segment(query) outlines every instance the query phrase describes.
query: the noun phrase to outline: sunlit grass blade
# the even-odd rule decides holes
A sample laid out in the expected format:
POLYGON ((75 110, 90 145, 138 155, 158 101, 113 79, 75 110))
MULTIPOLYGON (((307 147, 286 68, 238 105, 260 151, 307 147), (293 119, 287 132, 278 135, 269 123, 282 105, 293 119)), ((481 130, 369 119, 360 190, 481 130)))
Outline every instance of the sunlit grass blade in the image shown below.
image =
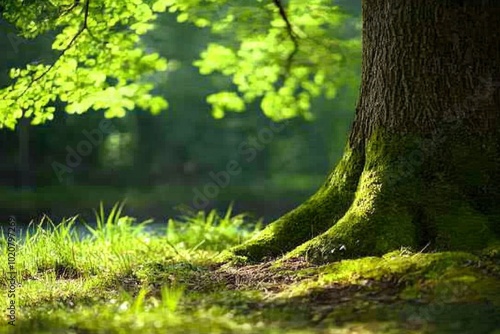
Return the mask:
POLYGON ((171 287, 164 286, 161 290, 161 297, 162 295, 161 304, 162 308, 167 311, 172 313, 176 311, 179 305, 181 299, 184 293, 185 288, 181 286, 177 286, 171 287))

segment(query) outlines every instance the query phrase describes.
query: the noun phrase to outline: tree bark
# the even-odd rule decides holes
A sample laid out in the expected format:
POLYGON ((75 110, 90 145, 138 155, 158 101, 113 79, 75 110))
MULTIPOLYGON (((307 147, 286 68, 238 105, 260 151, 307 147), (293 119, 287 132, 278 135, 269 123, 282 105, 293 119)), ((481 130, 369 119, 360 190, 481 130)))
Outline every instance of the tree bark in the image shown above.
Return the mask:
POLYGON ((314 261, 330 261, 342 258, 381 254, 402 247, 418 248, 430 245, 428 249, 451 250, 469 250, 481 248, 494 241, 499 234, 500 200, 500 2, 490 0, 364 0, 363 5, 363 48, 362 81, 355 119, 344 157, 320 190, 308 201, 269 226, 252 240, 232 250, 232 254, 255 260, 287 254, 287 257, 305 256, 314 261))

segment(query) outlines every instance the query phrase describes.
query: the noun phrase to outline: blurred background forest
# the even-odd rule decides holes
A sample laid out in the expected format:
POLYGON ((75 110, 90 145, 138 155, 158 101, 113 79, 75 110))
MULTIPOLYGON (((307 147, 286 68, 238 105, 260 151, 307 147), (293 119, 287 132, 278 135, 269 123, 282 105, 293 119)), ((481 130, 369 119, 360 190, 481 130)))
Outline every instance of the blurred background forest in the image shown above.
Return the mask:
MULTIPOLYGON (((95 147, 72 172, 59 177, 54 169, 54 162, 65 164, 67 147, 75 148, 79 142, 86 139, 82 131, 93 131, 104 117, 103 112, 90 112, 80 115, 70 115, 59 109, 53 121, 35 127, 23 121, 15 131, 0 129, 0 216, 16 215, 21 223, 46 213, 53 218, 91 212, 102 200, 107 206, 127 197, 126 213, 139 218, 153 218, 159 221, 176 214, 178 205, 192 205, 195 189, 201 189, 210 180, 209 173, 225 170, 228 160, 242 161, 237 146, 269 125, 270 120, 263 115, 258 103, 242 113, 231 113, 220 119, 213 118, 205 96, 220 90, 231 88, 231 80, 221 75, 201 75, 193 63, 214 37, 210 32, 186 23, 178 24, 175 14, 166 13, 161 16, 156 29, 148 34, 143 41, 150 49, 158 52, 169 60, 169 70, 150 79, 155 82, 155 93, 164 96, 169 103, 169 109, 156 116, 137 109, 122 118, 111 119, 114 131, 105 135, 103 142, 95 147)), ((281 132, 249 163, 240 163, 244 171, 232 178, 228 186, 222 189, 206 208, 226 209, 231 201, 235 201, 235 210, 250 212, 268 222, 302 202, 318 188, 331 168, 340 157, 354 113, 357 92, 357 82, 339 89, 334 99, 317 98, 312 104, 314 119, 295 118, 291 120, 281 132)), ((9 84, 8 69, 56 58, 51 48, 55 33, 41 36, 34 40, 21 40, 11 26, 0 20, 0 85, 4 87, 9 84)), ((344 9, 352 14, 341 33, 347 38, 360 37, 360 6, 359 2, 339 1, 344 9)), ((353 80, 359 79, 360 60, 346 63, 351 69, 341 69, 351 72, 353 80)))

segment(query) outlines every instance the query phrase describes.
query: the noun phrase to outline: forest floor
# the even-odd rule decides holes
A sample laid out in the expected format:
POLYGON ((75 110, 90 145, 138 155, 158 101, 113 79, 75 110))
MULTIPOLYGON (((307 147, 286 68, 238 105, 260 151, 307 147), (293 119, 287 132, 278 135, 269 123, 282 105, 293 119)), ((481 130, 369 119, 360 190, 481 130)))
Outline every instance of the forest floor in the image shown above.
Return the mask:
POLYGON ((80 238, 72 232, 75 221, 71 220, 56 225, 48 221, 32 230, 18 246, 14 261, 17 282, 13 287, 7 256, 8 236, 0 237, 1 256, 0 271, 0 308, 4 314, 0 323, 0 333, 308 333, 500 333, 500 253, 497 248, 475 254, 456 252, 413 252, 403 249, 382 256, 348 260, 322 265, 312 264, 303 259, 285 262, 269 262, 252 265, 217 265, 213 260, 220 251, 249 238, 256 229, 245 224, 245 216, 238 216, 197 213, 180 221, 169 221, 166 235, 147 233, 130 218, 119 216, 121 211, 117 208, 106 217, 101 211, 98 228, 90 230, 90 237, 80 238), (13 326, 8 323, 7 311, 13 300, 15 306, 13 326), (15 298, 9 298, 9 289, 16 294, 15 298))

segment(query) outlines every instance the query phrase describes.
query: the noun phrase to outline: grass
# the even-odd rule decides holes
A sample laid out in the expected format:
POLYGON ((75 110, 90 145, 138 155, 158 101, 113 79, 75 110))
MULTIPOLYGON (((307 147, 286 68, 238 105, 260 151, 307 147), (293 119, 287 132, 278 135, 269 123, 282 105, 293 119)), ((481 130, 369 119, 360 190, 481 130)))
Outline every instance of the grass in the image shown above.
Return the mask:
MULTIPOLYGON (((0 332, 31 333, 314 333, 494 333, 500 323, 500 286, 499 251, 492 249, 476 254, 452 252, 438 253, 414 253, 405 249, 382 256, 342 261, 320 266, 314 265, 303 259, 246 266, 216 265, 213 260, 221 251, 245 241, 261 228, 259 223, 250 221, 246 215, 233 215, 230 207, 225 214, 186 211, 182 217, 166 222, 164 231, 154 233, 145 231, 149 222, 136 223, 133 218, 122 216, 123 204, 117 204, 107 214, 101 205, 96 212, 96 226, 87 225, 88 234, 83 236, 76 233, 77 218, 65 219, 57 225, 46 216, 39 224, 32 226, 16 252, 16 280, 22 285, 15 288, 16 326, 8 325, 4 316, 0 321, 0 332)), ((7 293, 11 284, 7 256, 8 236, 3 234, 0 238, 0 293, 0 308, 4 314, 10 302, 7 293)))

